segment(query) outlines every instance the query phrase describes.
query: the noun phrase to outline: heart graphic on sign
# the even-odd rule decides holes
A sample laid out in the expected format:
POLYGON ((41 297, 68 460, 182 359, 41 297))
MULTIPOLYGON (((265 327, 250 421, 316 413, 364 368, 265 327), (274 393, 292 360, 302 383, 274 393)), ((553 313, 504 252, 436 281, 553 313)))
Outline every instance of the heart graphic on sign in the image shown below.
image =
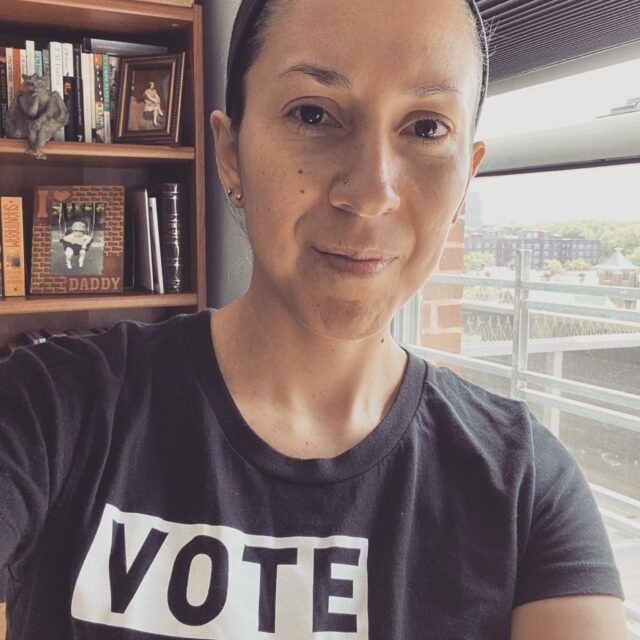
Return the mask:
POLYGON ((66 201, 70 196, 72 194, 68 191, 55 191, 54 190, 53 195, 54 200, 61 202, 62 202, 66 201))
MULTIPOLYGON (((37 218, 48 218, 48 213, 46 204, 47 196, 47 191, 43 189, 38 191, 38 201, 36 205, 36 214, 37 218)), ((54 191, 53 196, 54 200, 62 202, 69 198, 71 194, 69 191, 54 191)))

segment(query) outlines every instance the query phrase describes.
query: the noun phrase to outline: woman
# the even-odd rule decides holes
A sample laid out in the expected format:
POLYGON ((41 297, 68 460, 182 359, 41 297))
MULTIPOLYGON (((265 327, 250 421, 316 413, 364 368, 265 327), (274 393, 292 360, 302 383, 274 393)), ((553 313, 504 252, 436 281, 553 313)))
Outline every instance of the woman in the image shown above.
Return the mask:
POLYGON ((463 0, 325 0, 245 1, 240 9, 231 47, 228 114, 212 113, 220 176, 233 204, 242 206, 255 260, 249 292, 222 311, 177 317, 159 325, 120 324, 106 334, 86 340, 61 340, 18 352, 0 371, 1 428, 0 465, 9 482, 0 488, 0 516, 0 558, 11 566, 10 625, 14 638, 45 637, 53 627, 62 638, 386 639, 622 639, 625 635, 620 585, 604 530, 589 489, 566 450, 530 417, 525 405, 492 395, 407 353, 390 338, 390 318, 436 267, 448 231, 460 214, 468 185, 484 156, 484 145, 472 142, 485 76, 474 7, 463 0))
POLYGON ((147 120, 152 120, 154 126, 159 127, 159 119, 165 115, 161 107, 161 99, 155 88, 155 84, 153 81, 149 81, 143 95, 144 106, 143 117, 147 120))

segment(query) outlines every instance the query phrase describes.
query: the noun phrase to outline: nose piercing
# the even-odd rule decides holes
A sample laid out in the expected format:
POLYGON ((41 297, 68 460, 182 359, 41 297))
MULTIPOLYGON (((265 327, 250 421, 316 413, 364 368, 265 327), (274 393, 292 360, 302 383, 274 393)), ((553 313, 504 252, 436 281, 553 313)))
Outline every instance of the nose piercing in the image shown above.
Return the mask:
POLYGON ((233 194, 233 190, 227 190, 227 194, 230 198, 233 194))

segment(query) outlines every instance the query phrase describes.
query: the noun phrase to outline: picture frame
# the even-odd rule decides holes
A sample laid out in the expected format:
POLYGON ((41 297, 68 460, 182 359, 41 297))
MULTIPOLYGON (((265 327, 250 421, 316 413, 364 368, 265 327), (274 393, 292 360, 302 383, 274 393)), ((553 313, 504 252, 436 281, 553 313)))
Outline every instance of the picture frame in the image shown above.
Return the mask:
POLYGON ((118 89, 118 100, 114 143, 133 143, 178 145, 180 140, 185 58, 184 52, 166 54, 123 57, 120 62, 118 89))
POLYGON ((120 185, 37 186, 34 196, 30 289, 30 294, 86 294, 123 293, 124 245, 124 187, 120 185))

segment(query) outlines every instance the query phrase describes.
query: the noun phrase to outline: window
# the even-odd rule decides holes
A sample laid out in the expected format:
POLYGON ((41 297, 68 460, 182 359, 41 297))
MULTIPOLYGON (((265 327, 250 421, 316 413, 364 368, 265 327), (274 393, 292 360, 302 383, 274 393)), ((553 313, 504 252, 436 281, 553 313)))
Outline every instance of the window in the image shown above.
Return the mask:
POLYGON ((472 220, 474 237, 494 238, 493 244, 466 242, 470 228, 456 228, 450 237, 439 272, 424 286, 421 303, 413 303, 414 327, 412 342, 417 353, 456 369, 464 376, 496 392, 526 400, 537 418, 569 447, 591 483, 605 520, 625 585, 631 637, 640 639, 640 200, 637 189, 640 178, 640 110, 634 96, 640 96, 640 59, 488 98, 478 137, 487 140, 491 160, 492 138, 498 151, 507 145, 511 153, 489 164, 492 175, 478 177, 471 186, 465 218, 472 220), (457 322, 434 323, 441 307, 461 306, 461 314, 442 313, 442 318, 460 318, 457 322), (587 137, 592 148, 587 152, 580 146, 587 137), (559 158, 549 167, 547 158, 559 158), (431 320, 422 324, 421 313, 431 320))

